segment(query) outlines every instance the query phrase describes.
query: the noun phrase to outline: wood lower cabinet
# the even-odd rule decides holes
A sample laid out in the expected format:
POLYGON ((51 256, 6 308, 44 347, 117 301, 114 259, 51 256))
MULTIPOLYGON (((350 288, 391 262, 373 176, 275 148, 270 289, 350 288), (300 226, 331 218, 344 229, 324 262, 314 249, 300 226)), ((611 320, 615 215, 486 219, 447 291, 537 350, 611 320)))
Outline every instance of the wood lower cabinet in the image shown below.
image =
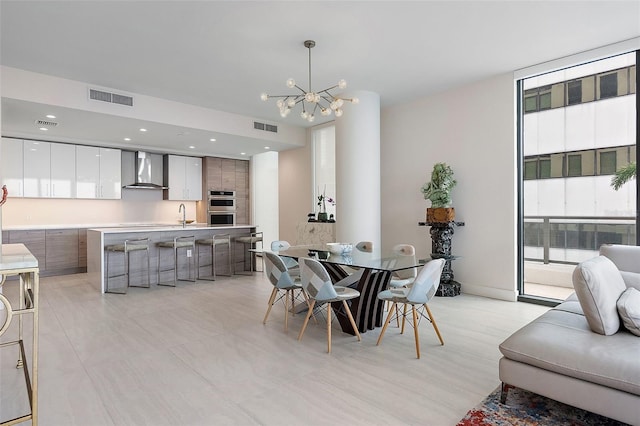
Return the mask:
MULTIPOLYGON (((9 234, 9 243, 21 243, 25 245, 33 255, 37 258, 41 274, 46 265, 45 259, 45 230, 12 230, 8 232, 9 234)), ((5 241, 3 237, 3 244, 5 241)))
POLYGON ((46 231, 45 239, 46 243, 46 271, 50 271, 73 269, 78 268, 78 229, 56 229, 46 231))
POLYGON ((38 260, 40 275, 45 276, 63 275, 73 273, 86 272, 87 257, 86 242, 86 229, 73 229, 27 230, 17 230, 3 231, 2 243, 23 243, 38 260))

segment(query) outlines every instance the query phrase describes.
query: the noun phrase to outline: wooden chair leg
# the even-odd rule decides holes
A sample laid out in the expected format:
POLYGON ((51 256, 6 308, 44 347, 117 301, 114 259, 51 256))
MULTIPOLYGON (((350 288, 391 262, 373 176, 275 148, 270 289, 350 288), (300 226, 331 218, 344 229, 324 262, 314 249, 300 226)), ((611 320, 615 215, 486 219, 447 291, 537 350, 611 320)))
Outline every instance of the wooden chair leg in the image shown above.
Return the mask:
POLYGON ((424 304, 430 320, 435 331, 441 343, 441 345, 445 345, 442 337, 440 333, 435 320, 427 304, 424 304))
POLYGON ((284 329, 286 333, 288 330, 288 316, 289 316, 288 312, 289 302, 290 290, 286 290, 285 297, 285 313, 284 311, 285 316, 285 320, 284 329))
POLYGON ((419 342, 418 323, 417 313, 416 310, 415 305, 412 305, 412 312, 414 328, 414 332, 416 348, 417 358, 420 359, 420 346, 419 342))
POLYGON ((269 306, 263 321, 263 324, 266 324, 266 322, 272 308, 278 291, 276 287, 274 287, 272 291, 271 295, 268 302, 269 306))
MULTIPOLYGON (((300 289, 300 290, 302 293, 308 307, 308 309, 312 311, 312 310, 310 301, 308 296, 304 289, 300 289)), ((316 318, 314 313, 312 312, 312 316, 314 320, 315 324, 318 324, 317 318, 316 318)))
POLYGON ((344 299, 342 302, 346 313, 359 341, 361 341, 361 336, 357 327, 354 319, 348 305, 344 299))
POLYGON ((406 302, 404 305, 403 312, 402 325, 400 334, 403 334, 405 330, 406 318, 407 314, 407 310, 408 308, 406 302))
POLYGON ((393 303, 385 321, 385 323, 377 341, 376 345, 379 345, 388 326, 393 315, 396 310, 397 306, 397 302, 393 302, 393 303))
POLYGON ((309 309, 307 316, 306 316, 298 337, 298 340, 301 340, 311 315, 312 315, 314 306, 315 306, 315 298, 311 303, 309 309))
POLYGON ((331 328, 332 312, 332 308, 331 303, 327 303, 327 328, 328 348, 328 353, 331 353, 331 328))

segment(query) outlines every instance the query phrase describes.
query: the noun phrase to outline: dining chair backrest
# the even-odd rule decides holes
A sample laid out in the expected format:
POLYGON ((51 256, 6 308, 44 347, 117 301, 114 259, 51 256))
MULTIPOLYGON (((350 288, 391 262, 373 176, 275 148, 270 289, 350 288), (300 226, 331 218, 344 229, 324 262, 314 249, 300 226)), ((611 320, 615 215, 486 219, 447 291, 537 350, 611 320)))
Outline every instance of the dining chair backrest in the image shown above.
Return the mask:
MULTIPOLYGON (((398 244, 391 249, 393 253, 399 256, 411 256, 415 258, 415 250, 414 246, 407 244, 398 244)), ((398 278, 402 279, 415 278, 417 275, 417 268, 408 268, 410 269, 399 270, 394 273, 398 278)))
POLYGON ((289 273, 288 270, 281 257, 272 252, 266 251, 264 252, 265 258, 265 265, 266 273, 271 283, 278 288, 287 288, 293 286, 294 282, 289 273))
POLYGON ((337 293, 333 286, 331 279, 327 271, 319 261, 307 258, 299 258, 300 268, 300 272, 301 284, 307 294, 313 299, 319 301, 335 299, 337 297, 337 293))
POLYGON ((362 241, 358 243, 357 243, 355 247, 359 250, 363 252, 372 252, 373 250, 373 242, 369 241, 362 241))
POLYGON ((412 286, 407 295, 407 301, 413 304, 423 304, 428 302, 435 294, 439 286, 441 276, 445 263, 445 259, 434 259, 427 263, 422 269, 416 278, 412 286))

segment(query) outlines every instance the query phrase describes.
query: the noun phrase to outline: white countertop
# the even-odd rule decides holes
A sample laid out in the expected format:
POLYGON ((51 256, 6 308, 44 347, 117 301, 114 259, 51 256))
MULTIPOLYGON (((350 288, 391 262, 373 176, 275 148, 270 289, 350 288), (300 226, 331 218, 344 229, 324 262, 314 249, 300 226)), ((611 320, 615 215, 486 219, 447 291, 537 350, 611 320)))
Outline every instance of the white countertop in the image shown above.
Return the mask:
POLYGON ((254 228, 254 225, 217 226, 213 227, 200 224, 191 224, 184 227, 181 225, 147 225, 139 226, 117 227, 90 228, 89 231, 96 231, 108 234, 140 232, 158 232, 173 231, 171 232, 180 231, 206 231, 232 229, 239 229, 254 228))
MULTIPOLYGON (((167 228, 171 229, 183 227, 178 221, 175 222, 167 223, 101 223, 69 224, 55 224, 3 226, 2 231, 21 230, 42 230, 65 229, 94 229, 121 228, 167 228)), ((206 223, 193 223, 187 225, 187 228, 209 228, 206 223)), ((237 225, 234 227, 213 227, 216 228, 240 228, 255 227, 252 225, 237 225)))

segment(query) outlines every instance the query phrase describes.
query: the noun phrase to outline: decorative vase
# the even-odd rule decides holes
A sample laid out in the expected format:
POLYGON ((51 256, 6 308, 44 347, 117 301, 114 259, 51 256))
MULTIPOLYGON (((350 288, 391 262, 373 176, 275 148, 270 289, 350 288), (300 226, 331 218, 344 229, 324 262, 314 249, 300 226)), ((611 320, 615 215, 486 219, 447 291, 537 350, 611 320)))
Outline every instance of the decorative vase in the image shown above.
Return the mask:
POLYGON ((328 214, 325 212, 319 212, 318 215, 318 221, 321 222, 327 222, 328 218, 328 214))
POLYGON ((448 208, 442 207, 440 208, 426 208, 426 221, 429 223, 443 223, 452 222, 455 218, 455 208, 448 208))

